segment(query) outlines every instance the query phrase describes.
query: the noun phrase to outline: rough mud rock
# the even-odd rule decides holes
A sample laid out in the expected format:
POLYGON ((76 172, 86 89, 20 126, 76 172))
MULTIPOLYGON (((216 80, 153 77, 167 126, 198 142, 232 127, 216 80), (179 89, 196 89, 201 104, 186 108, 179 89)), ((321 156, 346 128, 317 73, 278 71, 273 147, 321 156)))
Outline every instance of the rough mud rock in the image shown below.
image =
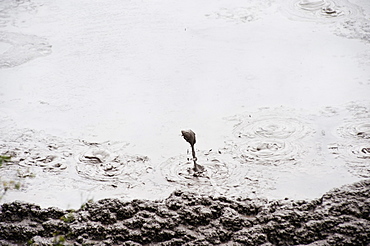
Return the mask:
POLYGON ((0 245, 131 245, 264 245, 370 245, 370 179, 330 191, 318 199, 310 201, 301 201, 285 200, 270 201, 260 199, 234 200, 223 197, 209 197, 181 191, 174 192, 170 197, 163 201, 134 200, 130 202, 123 202, 117 199, 106 199, 95 202, 88 202, 76 211, 71 210, 65 211, 55 208, 43 209, 36 205, 19 202, 15 202, 1 205, 0 216, 0 245))

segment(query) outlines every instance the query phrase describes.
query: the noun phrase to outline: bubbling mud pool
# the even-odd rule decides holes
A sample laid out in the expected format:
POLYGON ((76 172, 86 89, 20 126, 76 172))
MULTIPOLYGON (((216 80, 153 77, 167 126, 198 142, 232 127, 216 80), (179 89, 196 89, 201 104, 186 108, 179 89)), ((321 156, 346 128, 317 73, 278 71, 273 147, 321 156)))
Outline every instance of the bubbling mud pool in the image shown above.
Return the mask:
POLYGON ((64 139, 51 136, 41 132, 14 130, 4 136, 0 143, 0 155, 12 156, 11 162, 4 164, 0 171, 2 182, 3 201, 10 201, 16 197, 27 197, 31 194, 46 193, 49 200, 56 188, 71 191, 83 202, 91 198, 113 197, 134 198, 144 191, 146 197, 164 197, 174 190, 181 189, 207 194, 249 198, 262 196, 275 197, 297 195, 294 190, 290 191, 286 186, 301 175, 311 178, 297 184, 298 189, 319 188, 313 183, 330 174, 328 186, 370 177, 370 148, 368 140, 369 129, 366 120, 369 114, 367 106, 360 105, 354 110, 352 106, 339 109, 327 108, 318 113, 305 115, 288 108, 264 108, 244 114, 226 118, 225 120, 234 122, 235 126, 229 133, 224 146, 209 150, 197 150, 198 163, 205 167, 205 172, 198 174, 192 171, 193 164, 190 154, 171 157, 161 163, 153 163, 150 156, 132 154, 127 151, 128 143, 116 142, 91 143, 74 139, 64 139), (318 123, 330 119, 331 123, 330 130, 318 123), (10 185, 11 180, 18 182, 18 190, 10 185), (342 122, 347 118, 348 123, 337 124, 338 119, 342 122), (356 118, 352 122, 348 119, 349 115, 356 118))
POLYGON ((368 14, 365 7, 348 0, 299 0, 285 1, 263 0, 223 2, 200 4, 165 2, 158 3, 109 1, 105 3, 90 1, 77 5, 61 2, 8 0, 0 2, 0 74, 6 83, 0 85, 0 155, 11 156, 11 161, 3 163, 0 169, 1 203, 20 199, 45 206, 78 207, 89 199, 114 198, 131 199, 135 198, 156 199, 166 197, 176 189, 233 197, 304 198, 318 197, 331 188, 370 177, 369 114, 370 105, 365 91, 370 83, 368 78, 369 52, 359 41, 367 45, 370 39, 368 14), (205 173, 195 174, 191 169, 193 164, 184 144, 183 150, 173 143, 184 141, 176 136, 185 125, 197 133, 197 155, 199 164, 205 167, 205 173))

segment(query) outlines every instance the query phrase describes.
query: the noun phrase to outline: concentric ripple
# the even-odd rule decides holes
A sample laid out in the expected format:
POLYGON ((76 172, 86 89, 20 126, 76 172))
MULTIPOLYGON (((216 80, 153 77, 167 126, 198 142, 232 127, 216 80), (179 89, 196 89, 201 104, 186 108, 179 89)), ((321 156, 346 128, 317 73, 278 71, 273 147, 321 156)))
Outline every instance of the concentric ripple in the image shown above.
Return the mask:
POLYGON ((245 171, 241 165, 237 162, 233 161, 232 157, 230 156, 213 152, 199 154, 198 163, 203 166, 204 166, 206 171, 200 175, 194 175, 193 169, 193 162, 185 156, 174 157, 161 164, 160 168, 163 176, 165 177, 167 181, 190 187, 193 186, 198 188, 196 189, 202 189, 207 190, 210 188, 221 190, 225 190, 234 189, 238 187, 242 187, 246 183, 245 175, 245 171))
POLYGON ((345 124, 341 126, 337 129, 337 133, 342 137, 345 138, 360 139, 358 140, 365 139, 370 139, 370 122, 361 121, 359 122, 352 122, 345 124))
POLYGON ((289 1, 283 6, 282 10, 287 16, 289 18, 300 21, 330 21, 337 20, 344 17, 351 16, 359 16, 361 13, 361 8, 356 5, 350 3, 346 0, 292 0, 294 1, 289 1))
POLYGON ((239 153, 238 158, 243 162, 253 162, 254 164, 267 165, 280 165, 286 163, 294 163, 301 159, 305 152, 302 146, 298 143, 293 143, 286 141, 279 140, 261 139, 254 139, 246 142, 240 145, 236 145, 236 153, 239 153))
POLYGON ((142 175, 148 172, 149 167, 147 164, 148 158, 144 156, 130 156, 122 154, 112 152, 102 146, 93 146, 86 151, 78 157, 76 168, 78 174, 86 178, 99 181, 108 181, 129 182, 133 182, 137 181, 142 175))
POLYGON ((312 132, 314 131, 297 119, 291 118, 282 118, 273 116, 271 117, 266 117, 262 117, 255 120, 242 121, 234 130, 234 134, 239 138, 257 138, 282 139, 298 139, 302 138, 312 132))

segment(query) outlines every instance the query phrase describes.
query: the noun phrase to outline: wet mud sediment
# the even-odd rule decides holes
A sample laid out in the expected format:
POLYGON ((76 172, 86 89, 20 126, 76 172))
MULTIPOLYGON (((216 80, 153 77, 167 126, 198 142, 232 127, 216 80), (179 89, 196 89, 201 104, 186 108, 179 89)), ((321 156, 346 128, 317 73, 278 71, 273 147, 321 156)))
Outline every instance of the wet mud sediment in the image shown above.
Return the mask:
POLYGON ((312 200, 278 200, 270 201, 259 199, 232 200, 228 198, 207 196, 181 191, 176 191, 163 201, 135 200, 128 202, 124 202, 117 199, 105 199, 95 202, 89 202, 85 204, 78 210, 63 210, 56 208, 43 209, 37 205, 15 201, 1 205, 0 216, 0 245, 20 245, 24 244, 39 245, 196 245, 370 245, 370 179, 363 181, 329 191, 320 198, 312 200))

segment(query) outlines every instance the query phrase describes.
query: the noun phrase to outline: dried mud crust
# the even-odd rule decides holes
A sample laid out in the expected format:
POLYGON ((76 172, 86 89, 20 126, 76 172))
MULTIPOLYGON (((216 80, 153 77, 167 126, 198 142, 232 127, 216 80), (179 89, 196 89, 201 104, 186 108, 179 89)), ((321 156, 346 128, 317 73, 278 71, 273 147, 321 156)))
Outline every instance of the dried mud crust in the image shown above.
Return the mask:
POLYGON ((177 191, 163 201, 134 200, 126 203, 116 199, 106 199, 95 202, 88 202, 76 211, 53 208, 42 209, 37 205, 19 202, 15 202, 1 205, 0 216, 0 245, 138 245, 323 245, 370 245, 370 180, 365 180, 354 184, 330 191, 319 199, 308 201, 279 200, 271 201, 259 199, 233 200, 223 197, 209 197, 181 191, 177 191))

